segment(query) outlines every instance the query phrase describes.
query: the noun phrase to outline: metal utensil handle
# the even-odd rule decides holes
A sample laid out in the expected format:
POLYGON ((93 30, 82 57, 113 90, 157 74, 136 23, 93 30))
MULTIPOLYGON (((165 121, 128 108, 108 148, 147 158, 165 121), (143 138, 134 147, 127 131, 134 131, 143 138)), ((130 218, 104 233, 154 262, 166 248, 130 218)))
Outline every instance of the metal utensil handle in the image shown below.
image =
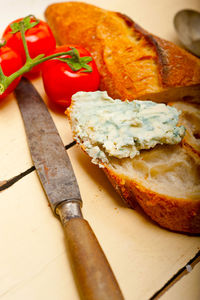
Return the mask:
POLYGON ((66 202, 61 204, 57 209, 57 212, 60 216, 63 225, 65 229, 66 236, 71 257, 80 293, 81 299, 88 300, 122 300, 124 299, 112 270, 102 249, 97 239, 88 222, 80 216, 78 216, 77 202, 74 203, 76 217, 72 217, 68 218, 67 213, 68 209, 68 205, 72 206, 74 204, 66 202))

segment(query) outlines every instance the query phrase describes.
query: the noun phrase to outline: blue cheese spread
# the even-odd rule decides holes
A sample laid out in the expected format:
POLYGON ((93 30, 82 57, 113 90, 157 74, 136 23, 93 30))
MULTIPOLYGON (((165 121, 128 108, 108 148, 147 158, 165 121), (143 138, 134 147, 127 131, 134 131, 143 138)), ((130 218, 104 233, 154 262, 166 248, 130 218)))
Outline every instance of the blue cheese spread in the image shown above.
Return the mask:
POLYGON ((140 100, 128 101, 114 100, 108 96, 106 92, 96 91, 98 92, 78 92, 72 96, 72 107, 70 114, 72 122, 72 129, 75 135, 75 139, 82 144, 85 150, 93 159, 94 164, 99 162, 108 163, 108 156, 119 158, 134 157, 140 153, 140 150, 153 148, 158 144, 176 144, 180 142, 185 132, 184 126, 177 126, 179 113, 175 108, 164 104, 156 103, 149 101, 138 101, 140 100))

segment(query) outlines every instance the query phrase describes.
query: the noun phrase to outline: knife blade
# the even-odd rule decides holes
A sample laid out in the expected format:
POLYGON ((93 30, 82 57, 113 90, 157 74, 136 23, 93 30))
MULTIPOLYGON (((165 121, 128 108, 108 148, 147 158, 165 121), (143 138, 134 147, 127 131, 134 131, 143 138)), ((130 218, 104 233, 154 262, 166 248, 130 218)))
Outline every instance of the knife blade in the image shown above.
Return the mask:
POLYGON ((97 239, 88 222, 83 218, 81 210, 82 202, 79 189, 70 160, 51 116, 43 100, 33 85, 23 77, 15 90, 15 93, 21 113, 24 124, 30 151, 34 165, 51 207, 55 215, 59 216, 65 230, 70 255, 72 263, 76 276, 76 280, 81 299, 94 300, 120 300, 124 299, 117 281, 105 255, 97 239))

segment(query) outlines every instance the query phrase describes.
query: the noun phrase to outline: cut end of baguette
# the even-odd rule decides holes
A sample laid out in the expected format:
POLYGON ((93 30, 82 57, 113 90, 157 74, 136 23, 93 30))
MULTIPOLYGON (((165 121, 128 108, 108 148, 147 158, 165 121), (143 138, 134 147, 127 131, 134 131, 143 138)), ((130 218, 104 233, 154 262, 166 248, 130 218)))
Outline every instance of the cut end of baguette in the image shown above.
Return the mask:
POLYGON ((161 195, 166 195, 172 198, 181 199, 187 199, 196 200, 200 199, 200 170, 196 162, 181 145, 177 145, 173 146, 169 145, 157 146, 153 149, 149 150, 144 150, 137 156, 133 159, 121 159, 123 160, 110 159, 109 163, 109 167, 113 169, 113 171, 129 178, 134 178, 137 183, 145 187, 146 189, 151 190, 161 195))
MULTIPOLYGON (((184 124, 186 128, 186 134, 182 142, 176 145, 156 145, 153 149, 143 150, 139 154, 133 158, 117 158, 107 155, 108 162, 104 162, 99 159, 99 165, 104 167, 103 169, 109 179, 116 190, 129 207, 134 208, 136 200, 146 213, 150 217, 161 226, 174 231, 190 233, 200 233, 200 177, 199 146, 200 123, 199 120, 199 105, 181 103, 171 103, 180 111, 181 115, 179 122, 180 125, 184 124), (187 113, 188 118, 184 118, 187 113)), ((72 123, 74 122, 72 115, 74 107, 73 102, 67 113, 73 129, 75 128, 72 123)), ((84 140, 74 131, 74 136, 85 152, 84 140)))
MULTIPOLYGON (((142 181, 137 178, 124 176, 124 173, 118 173, 118 171, 113 168, 107 166, 103 169, 113 186, 120 195, 127 205, 131 208, 135 208, 135 201, 139 204, 146 214, 154 221, 162 227, 178 232, 194 234, 200 234, 200 201, 198 196, 194 199, 185 197, 183 198, 178 198, 174 195, 170 196, 163 191, 159 194, 158 190, 151 187, 146 187, 144 178, 142 181)), ((165 182, 168 187, 168 193, 171 188, 166 176, 166 182, 165 182)), ((184 189, 184 186, 178 186, 177 189, 180 188, 184 189)), ((173 175, 177 176, 176 171, 173 175)), ((157 185, 154 183, 154 187, 157 185)), ((164 176, 166 174, 161 174, 164 176)))

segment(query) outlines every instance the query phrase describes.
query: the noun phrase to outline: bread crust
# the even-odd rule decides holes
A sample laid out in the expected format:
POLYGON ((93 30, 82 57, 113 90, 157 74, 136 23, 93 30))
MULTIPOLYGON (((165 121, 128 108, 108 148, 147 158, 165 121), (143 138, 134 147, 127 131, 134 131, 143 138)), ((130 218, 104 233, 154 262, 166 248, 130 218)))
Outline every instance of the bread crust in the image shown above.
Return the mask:
POLYGON ((104 171, 113 186, 120 195, 125 202, 131 208, 135 208, 135 201, 137 201, 144 211, 152 220, 156 222, 161 226, 168 229, 179 232, 191 233, 196 234, 200 233, 200 200, 194 201, 190 199, 173 198, 166 195, 162 195, 155 192, 146 188, 138 182, 115 172, 114 170, 107 166, 105 166, 104 171))
POLYGON ((46 9, 45 16, 59 44, 80 44, 91 52, 97 64, 101 77, 100 90, 106 90, 112 98, 129 99, 148 99, 164 102, 186 100, 190 99, 191 102, 200 102, 200 60, 174 44, 149 33, 128 17, 120 13, 112 12, 81 2, 67 2, 63 3, 52 4, 46 9))

